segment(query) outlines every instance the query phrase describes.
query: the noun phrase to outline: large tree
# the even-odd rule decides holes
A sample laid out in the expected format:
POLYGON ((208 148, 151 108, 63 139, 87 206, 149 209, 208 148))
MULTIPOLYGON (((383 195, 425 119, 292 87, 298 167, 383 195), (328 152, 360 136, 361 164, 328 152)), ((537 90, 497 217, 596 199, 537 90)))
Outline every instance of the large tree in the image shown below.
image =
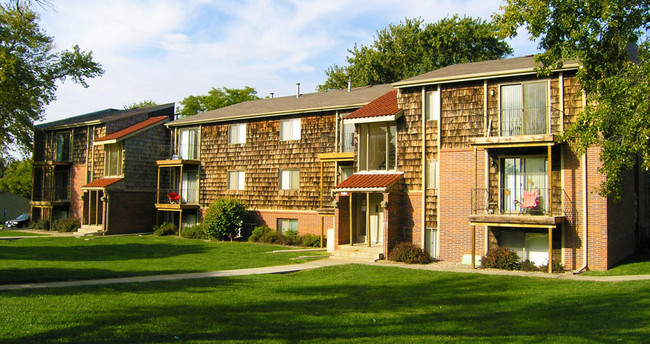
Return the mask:
POLYGON ((326 70, 327 79, 324 84, 318 86, 318 91, 345 88, 349 77, 354 87, 395 82, 446 66, 454 64, 503 58, 512 52, 509 45, 496 37, 494 25, 484 20, 467 17, 460 18, 456 15, 436 22, 425 24, 422 19, 408 19, 396 25, 391 25, 378 31, 374 41, 370 46, 354 46, 346 60, 349 65, 341 67, 335 64, 326 70))
POLYGON ((0 5, 0 154, 7 154, 7 148, 15 148, 26 154, 31 148, 33 122, 44 119, 44 108, 54 100, 58 82, 65 81, 68 77, 87 88, 86 79, 101 75, 103 71, 100 65, 92 60, 92 53, 82 51, 75 45, 71 50, 55 51, 52 37, 48 36, 39 26, 39 16, 33 11, 29 2, 25 4, 15 1, 0 5))
POLYGON ((626 175, 632 170, 641 155, 641 166, 650 170, 650 101, 647 97, 650 93, 650 52, 647 40, 650 20, 650 3, 646 0, 617 1, 607 0, 507 0, 501 11, 493 16, 501 37, 514 37, 521 25, 527 29, 532 39, 539 40, 539 47, 545 51, 536 56, 542 74, 570 59, 579 59, 581 66, 577 76, 587 96, 588 105, 578 116, 577 122, 568 129, 563 136, 580 155, 589 147, 595 145, 602 147, 600 158, 603 164, 600 170, 607 178, 601 186, 601 194, 618 198, 626 175))
POLYGON ((31 160, 25 160, 19 161, 15 160, 11 160, 0 174, 0 191, 7 191, 14 194, 28 198, 31 198, 32 172, 32 165, 31 160))
POLYGON ((223 107, 247 101, 261 99, 256 95, 257 91, 251 87, 246 86, 242 89, 228 88, 227 87, 217 88, 212 88, 207 95, 189 96, 180 101, 180 106, 179 115, 184 116, 188 116, 223 107))
POLYGON ((124 110, 130 110, 148 107, 154 106, 158 105, 155 101, 147 99, 144 100, 139 102, 135 102, 124 106, 124 110))

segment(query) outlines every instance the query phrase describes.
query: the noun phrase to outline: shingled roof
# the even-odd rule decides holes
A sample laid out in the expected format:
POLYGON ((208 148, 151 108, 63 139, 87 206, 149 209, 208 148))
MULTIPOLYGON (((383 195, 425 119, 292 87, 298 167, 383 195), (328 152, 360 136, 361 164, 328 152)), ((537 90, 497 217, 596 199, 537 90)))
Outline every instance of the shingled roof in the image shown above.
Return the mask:
POLYGON ((240 119, 266 117, 335 110, 354 109, 365 105, 391 90, 392 86, 387 84, 364 87, 354 88, 349 92, 345 90, 339 90, 302 94, 298 97, 294 96, 281 97, 249 101, 179 119, 168 124, 168 126, 180 126, 194 124, 236 120, 240 119))
MULTIPOLYGON (((392 85, 397 88, 415 86, 433 83, 450 82, 462 80, 470 80, 491 78, 503 76, 532 74, 536 74, 536 69, 539 65, 535 62, 533 54, 527 56, 504 59, 452 65, 397 82, 392 85)), ((563 68, 558 70, 577 69, 578 65, 577 60, 565 61, 563 68)))
POLYGON ((175 105, 173 102, 165 104, 142 108, 127 110, 119 110, 110 108, 67 118, 55 121, 38 124, 33 127, 38 130, 47 129, 51 130, 65 127, 71 127, 91 124, 98 124, 146 113, 149 117, 160 116, 166 116, 173 117, 175 105))
POLYGON ((398 181, 404 176, 400 173, 357 173, 359 174, 354 174, 337 185, 334 189, 336 191, 363 191, 369 189, 386 189, 398 181))
POLYGON ((158 116, 156 117, 152 117, 121 130, 102 137, 96 139, 94 143, 99 143, 105 141, 118 141, 122 140, 139 132, 155 125, 160 124, 169 118, 166 116, 158 116))
POLYGON ((397 90, 391 90, 391 91, 378 98, 374 100, 368 104, 356 110, 349 115, 344 118, 346 119, 377 117, 394 115, 400 111, 397 102, 397 90))

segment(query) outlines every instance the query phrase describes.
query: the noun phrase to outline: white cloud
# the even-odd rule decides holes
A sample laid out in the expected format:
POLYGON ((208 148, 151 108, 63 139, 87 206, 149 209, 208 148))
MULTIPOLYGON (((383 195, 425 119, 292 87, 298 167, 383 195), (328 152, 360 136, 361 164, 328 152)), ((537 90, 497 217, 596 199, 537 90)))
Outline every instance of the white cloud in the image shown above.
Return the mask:
MULTIPOLYGON (((106 71, 105 75, 89 82, 91 87, 86 89, 71 83, 63 84, 57 93, 58 98, 48 109, 47 119, 51 120, 110 107, 117 107, 150 98, 160 103, 178 101, 191 94, 204 94, 212 87, 256 87, 262 97, 273 91, 277 96, 294 93, 295 82, 301 82, 303 91, 309 92, 325 80, 324 70, 334 63, 343 64, 348 51, 355 43, 370 44, 377 30, 408 17, 421 17, 430 23, 455 13, 487 18, 499 5, 489 1, 356 0, 323 0, 245 1, 119 0, 104 2, 71 0, 55 3, 57 12, 42 10, 43 25, 61 48, 77 43, 85 50, 90 50, 106 71)), ((519 39, 512 42, 516 52, 535 45, 519 39)))

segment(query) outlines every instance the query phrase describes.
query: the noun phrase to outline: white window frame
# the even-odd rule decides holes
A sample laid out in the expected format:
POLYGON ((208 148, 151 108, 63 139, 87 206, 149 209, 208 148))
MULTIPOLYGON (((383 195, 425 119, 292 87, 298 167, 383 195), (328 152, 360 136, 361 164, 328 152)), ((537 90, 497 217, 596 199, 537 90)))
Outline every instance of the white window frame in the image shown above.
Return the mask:
POLYGON ((296 169, 283 169, 279 171, 279 190, 300 190, 300 185, 299 181, 300 179, 300 170, 296 169))
POLYGON ((191 128, 183 128, 179 129, 179 134, 178 139, 179 145, 178 152, 183 160, 198 160, 200 152, 199 145, 200 147, 200 130, 196 127, 191 128), (184 144, 183 140, 184 136, 184 133, 188 133, 188 140, 191 141, 184 144), (194 142, 192 143, 192 137, 190 132, 194 132, 194 142), (192 151, 192 144, 194 145, 194 149, 192 151))
POLYGON ((425 93, 426 101, 425 99, 426 105, 425 103, 426 119, 427 121, 434 120, 439 120, 441 113, 441 107, 440 90, 436 89, 437 90, 428 91, 425 93))
POLYGON ((301 140, 301 118, 293 118, 291 119, 286 119, 280 120, 280 140, 282 141, 301 140))
POLYGON ((437 159, 427 159, 426 162, 426 188, 429 189, 438 189, 438 179, 437 177, 438 163, 437 159))
POLYGON ((276 223, 278 231, 284 234, 287 230, 293 230, 298 231, 298 219, 290 218, 278 218, 276 223), (281 223, 283 223, 284 222, 289 223, 289 228, 287 229, 283 229, 281 223))
POLYGON ((117 143, 104 145, 104 177, 119 177, 123 176, 123 145, 121 141, 117 143), (117 154, 116 160, 116 164, 115 168, 117 173, 113 174, 110 171, 109 165, 111 164, 111 158, 113 154, 117 154), (113 148, 117 147, 117 149, 113 148))
POLYGON ((237 123, 235 124, 230 124, 229 127, 229 144, 242 144, 246 142, 246 133, 247 127, 246 123, 237 123))
POLYGON ((243 170, 233 170, 227 172, 227 186, 228 190, 245 190, 245 171, 243 170), (233 180, 235 181, 234 186, 233 184, 233 180), (234 176, 237 178, 233 179, 233 177, 234 176))

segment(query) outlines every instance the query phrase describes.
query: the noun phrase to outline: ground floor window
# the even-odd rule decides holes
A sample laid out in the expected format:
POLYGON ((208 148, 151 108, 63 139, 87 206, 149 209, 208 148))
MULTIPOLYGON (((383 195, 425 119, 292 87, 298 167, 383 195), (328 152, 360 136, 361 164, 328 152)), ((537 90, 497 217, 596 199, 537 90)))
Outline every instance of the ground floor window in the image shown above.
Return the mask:
POLYGON ((425 232, 425 252, 429 253, 432 258, 438 258, 438 244, 439 236, 437 228, 427 228, 425 232))
MULTIPOLYGON (((529 260, 538 266, 548 265, 548 255, 549 251, 548 244, 548 229, 531 229, 509 228, 502 229, 493 229, 492 232, 496 241, 497 246, 505 247, 516 252, 523 262, 523 260, 529 260)), ((557 228, 553 230, 553 249, 561 249, 561 230, 557 228)), ((561 258, 558 251, 554 252, 553 260, 556 261, 561 258)))
POLYGON ((277 222, 277 229, 282 233, 284 233, 289 230, 298 231, 298 220, 296 219, 278 219, 277 222))

